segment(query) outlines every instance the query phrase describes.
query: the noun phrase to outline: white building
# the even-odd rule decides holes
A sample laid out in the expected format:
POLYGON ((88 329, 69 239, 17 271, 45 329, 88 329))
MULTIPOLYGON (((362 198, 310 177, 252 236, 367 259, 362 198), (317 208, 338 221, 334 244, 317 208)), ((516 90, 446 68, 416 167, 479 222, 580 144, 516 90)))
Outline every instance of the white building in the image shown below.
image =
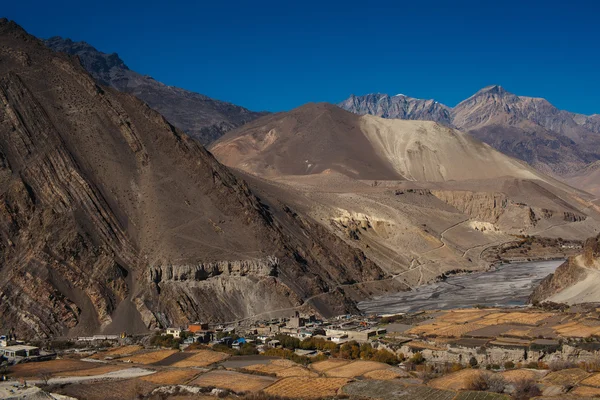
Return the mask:
POLYGON ((180 337, 182 330, 181 328, 167 328, 166 333, 168 336, 169 334, 171 335, 175 338, 177 339, 180 338, 180 337))

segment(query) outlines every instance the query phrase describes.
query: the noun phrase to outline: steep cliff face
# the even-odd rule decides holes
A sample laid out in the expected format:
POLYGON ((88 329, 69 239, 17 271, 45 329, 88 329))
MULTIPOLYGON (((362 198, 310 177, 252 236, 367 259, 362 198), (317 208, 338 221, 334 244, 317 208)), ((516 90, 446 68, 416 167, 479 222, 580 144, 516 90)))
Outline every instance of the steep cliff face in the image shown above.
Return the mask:
POLYGON ((543 280, 533 292, 529 299, 530 303, 540 302, 548 300, 558 302, 563 302, 571 304, 587 302, 597 302, 600 297, 599 289, 600 277, 598 271, 600 268, 600 236, 586 240, 581 256, 571 257, 564 263, 557 268, 554 274, 551 274, 543 280))
POLYGON ((232 320, 284 308, 302 306, 306 298, 331 291, 344 282, 381 280, 383 272, 362 254, 277 201, 263 203, 246 184, 221 165, 201 146, 133 96, 98 85, 73 57, 53 52, 14 23, 3 19, 0 25, 0 326, 16 329, 20 336, 45 336, 99 332, 140 331, 159 325, 182 324, 192 320, 232 320))

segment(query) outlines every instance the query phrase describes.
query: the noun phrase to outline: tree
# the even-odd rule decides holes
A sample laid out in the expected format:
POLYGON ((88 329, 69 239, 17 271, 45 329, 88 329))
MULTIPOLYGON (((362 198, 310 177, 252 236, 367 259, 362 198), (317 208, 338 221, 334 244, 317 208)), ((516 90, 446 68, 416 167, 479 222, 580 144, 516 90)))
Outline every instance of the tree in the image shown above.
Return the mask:
POLYGON ((476 358, 475 357, 471 357, 469 361, 469 365, 473 368, 476 368, 478 364, 478 362, 476 358))

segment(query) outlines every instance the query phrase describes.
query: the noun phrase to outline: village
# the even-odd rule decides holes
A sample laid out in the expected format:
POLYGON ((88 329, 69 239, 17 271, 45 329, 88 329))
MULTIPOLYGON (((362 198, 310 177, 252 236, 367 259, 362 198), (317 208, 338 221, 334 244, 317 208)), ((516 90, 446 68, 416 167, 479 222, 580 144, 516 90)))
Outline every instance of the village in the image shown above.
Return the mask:
POLYGON ((600 310, 594 305, 574 306, 546 305, 542 307, 500 308, 474 308, 387 315, 343 315, 328 319, 296 312, 288 317, 226 324, 192 323, 182 327, 170 327, 145 335, 96 335, 65 340, 21 341, 13 331, 0 337, 3 382, 0 386, 0 397, 18 396, 24 390, 50 390, 75 398, 94 398, 93 393, 105 393, 105 385, 133 386, 149 399, 160 390, 195 393, 243 398, 250 393, 265 393, 283 398, 332 398, 363 390, 365 385, 376 385, 380 381, 432 391, 452 391, 445 398, 453 398, 464 392, 489 392, 490 385, 473 383, 475 374, 490 374, 507 377, 501 393, 514 394, 516 384, 509 379, 515 370, 529 376, 542 393, 564 393, 575 390, 600 393, 600 323, 600 310), (309 378, 316 380, 324 387, 321 391, 301 391, 309 378), (568 374, 560 379, 552 374, 568 374))

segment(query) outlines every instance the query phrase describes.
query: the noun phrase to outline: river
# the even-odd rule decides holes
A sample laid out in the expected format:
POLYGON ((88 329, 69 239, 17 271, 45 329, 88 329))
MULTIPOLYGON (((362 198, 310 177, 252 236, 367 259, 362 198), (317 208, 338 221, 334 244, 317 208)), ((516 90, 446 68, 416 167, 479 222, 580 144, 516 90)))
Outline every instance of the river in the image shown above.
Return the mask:
POLYGON ((409 292, 401 292, 378 297, 358 304, 358 308, 365 313, 388 314, 426 310, 472 307, 476 305, 497 306, 517 306, 526 304, 528 298, 537 284, 544 278, 555 270, 564 260, 546 261, 506 264, 484 272, 450 276, 444 281, 421 286, 409 292))

